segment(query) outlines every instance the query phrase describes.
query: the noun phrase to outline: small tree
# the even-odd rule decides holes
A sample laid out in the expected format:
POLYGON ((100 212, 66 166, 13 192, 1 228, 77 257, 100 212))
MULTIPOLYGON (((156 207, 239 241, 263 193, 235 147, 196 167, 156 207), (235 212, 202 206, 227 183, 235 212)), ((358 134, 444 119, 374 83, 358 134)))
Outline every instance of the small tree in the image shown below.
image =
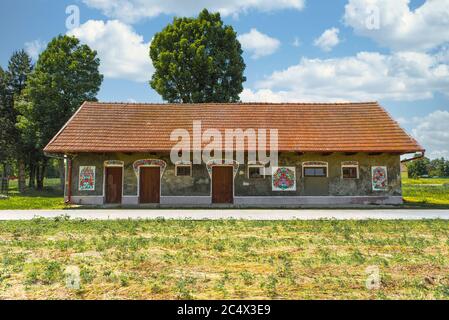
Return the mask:
MULTIPOLYGON (((42 189, 45 175, 45 170, 48 159, 44 157, 41 151, 50 140, 73 114, 82 103, 87 100, 95 101, 102 82, 103 77, 99 72, 100 61, 96 52, 92 50, 86 45, 81 45, 77 38, 66 36, 58 36, 50 42, 44 52, 40 55, 33 72, 28 79, 27 86, 24 91, 23 100, 19 107, 22 114, 19 123, 23 135, 30 137, 31 132, 35 132, 36 146, 40 154, 39 164, 36 168, 38 189, 42 189)), ((61 184, 63 187, 63 172, 61 172, 61 184)), ((64 162, 61 160, 62 168, 64 162)))
POLYGON ((409 177, 414 178, 418 178, 424 175, 428 175, 428 167, 430 162, 428 158, 423 158, 416 160, 412 161, 407 164, 408 173, 409 177))
POLYGON ((236 33, 231 26, 224 25, 219 13, 209 13, 205 8, 197 18, 176 18, 160 32, 155 35, 150 48, 150 56, 156 69, 149 84, 168 102, 196 103, 215 102, 234 102, 239 101, 239 95, 243 89, 245 63, 243 62, 241 45, 236 37, 236 33))
POLYGON ((446 162, 444 158, 440 158, 438 159, 434 159, 430 161, 429 168, 429 175, 432 176, 441 177, 446 176, 446 162))

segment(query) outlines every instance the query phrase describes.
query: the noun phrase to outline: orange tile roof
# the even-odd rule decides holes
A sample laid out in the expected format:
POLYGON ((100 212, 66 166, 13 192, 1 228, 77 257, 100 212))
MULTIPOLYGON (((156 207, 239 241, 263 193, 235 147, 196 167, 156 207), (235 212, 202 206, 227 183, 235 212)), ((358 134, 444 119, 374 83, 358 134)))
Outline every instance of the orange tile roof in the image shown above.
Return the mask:
MULTIPOLYGON (((117 152, 143 152, 170 151, 175 142, 170 140, 170 135, 173 130, 179 128, 188 130, 192 137, 192 123, 196 120, 202 120, 202 130, 213 128, 220 130, 224 136, 224 129, 279 129, 279 151, 316 152, 382 152, 409 153, 425 150, 401 128, 377 102, 361 103, 342 103, 326 104, 298 103, 284 104, 243 103, 237 104, 139 104, 86 102, 81 107, 46 147, 44 151, 48 153, 117 152)), ((246 150, 252 146, 245 145, 246 150)))

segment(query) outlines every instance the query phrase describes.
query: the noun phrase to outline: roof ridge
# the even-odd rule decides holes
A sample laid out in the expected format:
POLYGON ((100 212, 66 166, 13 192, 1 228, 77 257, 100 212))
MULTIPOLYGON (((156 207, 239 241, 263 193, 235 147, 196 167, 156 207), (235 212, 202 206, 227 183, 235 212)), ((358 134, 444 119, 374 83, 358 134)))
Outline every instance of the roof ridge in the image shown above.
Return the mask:
POLYGON ((155 102, 120 102, 90 101, 86 101, 86 104, 112 105, 124 105, 122 106, 131 105, 153 105, 157 106, 162 105, 178 106, 201 105, 227 105, 231 106, 248 105, 311 105, 367 105, 376 105, 380 106, 378 101, 352 102, 246 102, 224 103, 216 102, 194 103, 167 103, 163 102, 159 103, 155 102))

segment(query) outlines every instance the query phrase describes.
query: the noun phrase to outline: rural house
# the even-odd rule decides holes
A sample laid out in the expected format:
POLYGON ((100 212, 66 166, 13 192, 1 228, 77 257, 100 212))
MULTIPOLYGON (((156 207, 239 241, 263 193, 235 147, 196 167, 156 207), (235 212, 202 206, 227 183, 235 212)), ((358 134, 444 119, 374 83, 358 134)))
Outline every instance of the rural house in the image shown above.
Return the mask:
POLYGON ((409 153, 424 152, 423 148, 397 124, 377 102, 361 103, 310 104, 303 103, 281 104, 246 103, 230 104, 141 104, 85 102, 43 150, 50 156, 65 157, 67 174, 65 196, 67 201, 77 204, 93 205, 114 204, 130 205, 209 206, 215 204, 229 204, 237 206, 276 206, 354 204, 402 204, 400 155, 409 153), (194 160, 198 148, 203 150, 211 140, 205 139, 203 134, 220 133, 231 129, 260 133, 277 132, 277 141, 267 138, 267 145, 278 147, 277 165, 271 165, 257 153, 257 159, 250 157, 256 149, 254 143, 248 139, 235 152, 242 151, 245 156, 243 161, 235 158, 223 160, 221 155, 199 163, 194 160), (179 141, 176 134, 185 132, 193 147, 187 160, 172 162, 173 148, 179 141), (202 127, 195 131, 198 124, 202 127))

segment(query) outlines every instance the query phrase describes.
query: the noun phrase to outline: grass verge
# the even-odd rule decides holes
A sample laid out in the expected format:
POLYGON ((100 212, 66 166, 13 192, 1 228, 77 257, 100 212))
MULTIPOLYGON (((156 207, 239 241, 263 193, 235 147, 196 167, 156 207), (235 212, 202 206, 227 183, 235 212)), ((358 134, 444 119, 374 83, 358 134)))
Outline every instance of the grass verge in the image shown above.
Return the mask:
POLYGON ((21 222, 0 222, 0 299, 24 298, 31 299, 449 299, 449 224, 445 221, 270 221, 164 221, 71 221, 61 218, 53 220, 37 220, 21 222), (378 289, 367 289, 366 282, 378 271, 380 276, 378 289), (80 279, 79 287, 68 286, 68 279, 76 279, 80 279))
MULTIPOLYGON (((409 208, 449 208, 449 178, 442 178, 434 179, 430 178, 410 179, 403 177, 402 179, 403 187, 404 207, 409 208)), ((59 179, 46 179, 46 184, 44 192, 29 191, 24 194, 20 194, 17 189, 17 181, 12 181, 10 188, 9 199, 4 200, 0 200, 0 210, 45 209, 65 209, 71 207, 64 204, 62 193, 59 189, 59 179)))

